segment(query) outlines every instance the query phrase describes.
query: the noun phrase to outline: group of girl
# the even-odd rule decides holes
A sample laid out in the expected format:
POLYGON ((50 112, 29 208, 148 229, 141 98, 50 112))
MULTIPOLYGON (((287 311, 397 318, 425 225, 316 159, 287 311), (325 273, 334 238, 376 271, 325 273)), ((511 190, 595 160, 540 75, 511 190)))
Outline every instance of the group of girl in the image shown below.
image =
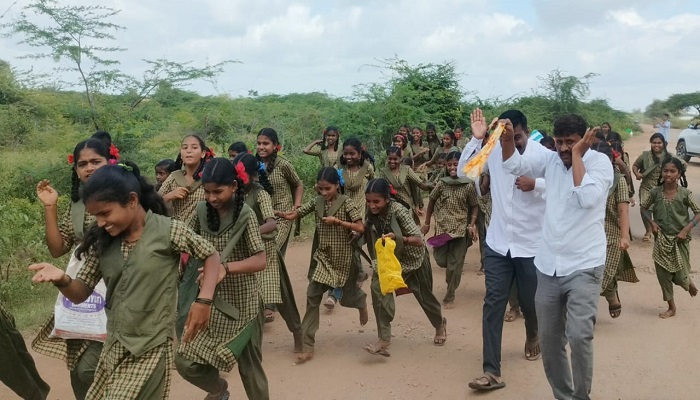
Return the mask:
MULTIPOLYGON (((278 135, 271 127, 260 130, 253 156, 240 141, 229 148, 229 158, 218 158, 196 134, 184 137, 176 161, 164 160, 156 165, 157 189, 147 181, 136 164, 122 161, 105 132, 78 144, 69 158, 72 174, 71 204, 60 220, 57 208, 58 194, 46 180, 39 183, 36 191, 45 209, 47 245, 54 258, 70 252, 82 263, 77 273, 70 274, 45 262, 30 266, 36 282, 51 282, 73 303, 85 301, 102 280, 106 286, 107 341, 54 338, 52 316, 32 344, 36 352, 63 359, 69 368, 71 385, 77 399, 96 399, 111 396, 148 399, 168 397, 172 363, 182 377, 207 393, 207 399, 228 399, 228 383, 219 373, 230 371, 236 363, 248 398, 269 399, 267 379, 262 364, 262 328, 277 308, 292 335, 298 363, 312 360, 323 294, 330 291, 333 304, 358 309, 360 325, 368 323, 368 307, 362 282, 368 277, 361 259, 366 256, 372 267, 370 289, 379 340, 364 347, 371 354, 389 356, 391 324, 395 315, 394 294, 382 294, 376 267, 375 243, 388 238, 394 240, 404 280, 435 329, 434 345, 442 346, 447 339, 446 320, 434 292, 429 255, 423 235, 428 234, 435 216, 434 259, 446 271, 447 291, 442 303, 452 307, 460 280, 467 247, 481 236, 477 225, 488 225, 487 216, 488 176, 479 183, 456 176, 460 153, 454 131, 447 131, 438 144, 434 126, 428 125, 426 144, 422 142, 422 130, 403 127, 386 152, 387 162, 375 179, 374 161, 356 137, 340 142, 340 130, 330 126, 321 139, 306 147, 305 153, 319 156, 322 166, 315 183, 316 198, 302 204, 303 185, 292 164, 278 154, 281 148, 278 135), (283 258, 294 222, 313 212, 316 228, 308 276, 306 311, 301 319, 283 258), (421 227, 422 189, 430 191, 425 223, 421 227), (420 176, 429 167, 434 166, 432 183, 420 176), (172 350, 175 335, 180 340, 175 355, 172 350)), ((689 276, 688 234, 700 219, 700 208, 686 188, 685 165, 657 145, 659 135, 651 136, 652 149, 624 170, 623 150, 602 140, 595 149, 608 154, 619 172, 609 196, 606 217, 610 271, 606 271, 603 293, 609 301, 611 317, 619 316, 618 280, 637 281, 633 271, 624 261, 630 238, 627 208, 631 194, 630 169, 641 183, 640 192, 642 213, 655 237, 654 261, 668 311, 660 315, 665 318, 676 314, 672 285, 678 284, 695 296, 697 289, 689 276), (688 207, 696 214, 691 220, 687 215, 688 207)))

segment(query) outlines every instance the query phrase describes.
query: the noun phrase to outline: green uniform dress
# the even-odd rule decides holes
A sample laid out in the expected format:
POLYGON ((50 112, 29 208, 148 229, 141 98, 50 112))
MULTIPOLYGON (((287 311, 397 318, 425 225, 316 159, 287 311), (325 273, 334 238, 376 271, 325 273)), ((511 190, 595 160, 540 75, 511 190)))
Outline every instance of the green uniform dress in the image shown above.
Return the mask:
POLYGON ((691 238, 689 234, 686 239, 681 241, 677 240, 676 235, 686 226, 690 223, 688 208, 696 215, 700 213, 700 207, 694 198, 692 192, 682 186, 678 186, 677 196, 673 199, 665 199, 663 192, 663 186, 656 186, 650 191, 646 201, 642 203, 641 207, 651 212, 655 221, 660 228, 660 232, 656 234, 652 256, 655 264, 656 273, 661 287, 664 301, 673 300, 673 284, 677 284, 687 291, 691 282, 690 275, 689 244, 691 238))
POLYGON ((184 199, 174 199, 169 203, 172 208, 172 216, 177 219, 187 224, 193 217, 196 211, 196 206, 198 202, 205 200, 205 194, 200 179, 189 184, 185 178, 186 170, 180 170, 171 173, 169 177, 164 181, 158 192, 162 195, 165 195, 180 187, 185 187, 189 189, 189 195, 184 199))
POLYGON ((429 151, 415 158, 414 163, 414 167, 418 168, 417 167, 422 164, 430 160, 430 148, 425 144, 422 145, 413 143, 415 144, 411 144, 412 154, 413 152, 414 156, 420 153, 426 149, 429 151))
POLYGON ((606 201, 605 222, 605 231, 607 239, 607 246, 605 270, 601 286, 601 295, 607 297, 614 296, 617 291, 617 282, 620 281, 635 283, 639 281, 637 277, 630 257, 627 251, 623 251, 619 248, 619 244, 621 237, 621 231, 619 225, 619 220, 618 205, 622 203, 629 203, 629 188, 623 174, 616 174, 614 182, 606 201))
POLYGON ((389 232, 393 232, 396 237, 396 243, 395 254, 401 265, 403 279, 425 313, 433 327, 438 328, 442 326, 443 322, 440 303, 432 292, 433 279, 429 256, 425 243, 421 246, 405 246, 402 238, 410 236, 421 236, 421 232, 413 220, 410 211, 399 203, 391 200, 385 215, 368 215, 366 225, 369 229, 365 232, 368 251, 375 263, 371 286, 372 300, 379 339, 387 342, 391 341, 391 324, 395 315, 395 303, 394 294, 383 295, 380 288, 379 279, 376 268, 376 253, 374 247, 376 241, 389 232))
POLYGON ((416 207, 422 204, 420 186, 423 182, 419 175, 409 167, 401 164, 397 175, 386 166, 380 172, 379 176, 389 181, 397 192, 397 198, 407 204, 410 208, 415 222, 420 224, 418 215, 414 212, 416 207))
POLYGON ((135 399, 144 400, 165 399, 169 397, 173 356, 172 342, 175 322, 178 279, 178 266, 181 253, 185 252, 199 259, 205 259, 217 251, 211 244, 188 228, 183 222, 148 211, 142 235, 136 243, 130 245, 120 237, 115 238, 99 255, 93 247, 83 256, 86 261, 76 277, 92 289, 103 277, 106 284, 107 338, 95 374, 95 379, 86 396, 90 400, 115 399, 135 399))
MULTIPOLYGON (((301 319, 294 296, 293 290, 284 259, 279 252, 275 241, 277 229, 261 235, 266 253, 266 269, 258 273, 258 279, 264 304, 278 304, 277 309, 292 333, 300 332, 301 326, 301 319)), ((245 203, 254 210, 259 226, 269 219, 274 217, 271 197, 258 183, 246 194, 245 203)))
POLYGON ((447 290, 443 302, 453 302, 455 297, 455 291, 459 287, 465 259, 468 247, 473 243, 467 232, 467 228, 471 209, 478 207, 477 193, 474 185, 474 181, 468 178, 459 178, 445 177, 440 179, 430 195, 430 199, 434 202, 435 230, 435 235, 449 234, 452 238, 447 244, 433 249, 433 255, 438 266, 446 269, 446 276, 447 290))
POLYGON ((437 161, 438 157, 442 154, 449 154, 449 153, 454 151, 461 152, 460 148, 456 146, 453 145, 449 150, 445 151, 445 148, 441 146, 436 148, 430 161, 434 165, 437 161))
POLYGON ((6 385, 23 399, 32 400, 44 400, 47 398, 50 388, 48 384, 40 377, 33 359, 31 355, 28 351, 21 333, 17 330, 13 316, 7 311, 0 301, 0 381, 6 385))
MULTIPOLYGON (((32 343, 32 348, 38 353, 65 361, 70 372, 71 385, 76 400, 83 400, 94 379, 95 370, 103 347, 102 342, 76 339, 64 339, 50 336, 54 328, 54 314, 52 313, 50 319, 45 323, 32 343)), ((80 200, 72 203, 59 222, 59 231, 65 247, 75 251, 75 247, 82 241, 84 233, 96 219, 86 211, 83 202, 80 200)))
POLYGON ((321 168, 328 167, 336 167, 336 163, 340 154, 343 152, 339 151, 332 151, 329 149, 325 149, 321 150, 319 146, 315 146, 306 154, 318 157, 321 164, 321 168))
POLYGON ((344 179, 345 187, 345 194, 356 206, 358 208, 363 220, 366 212, 366 201, 365 192, 368 182, 375 178, 375 173, 374 168, 369 161, 365 160, 358 170, 354 171, 348 170, 347 166, 343 166, 340 170, 344 179))
POLYGON ((360 211, 354 202, 346 195, 340 195, 331 204, 327 203, 324 198, 320 196, 304 204, 298 211, 300 219, 314 211, 316 229, 312 251, 312 261, 309 273, 309 284, 307 288, 307 302, 306 311, 302 322, 303 352, 314 352, 315 335, 319 328, 319 308, 324 293, 330 289, 337 288, 343 288, 343 294, 340 303, 343 307, 362 309, 366 307, 366 293, 357 287, 357 270, 354 266, 352 241, 353 235, 351 231, 338 225, 330 225, 322 222, 322 217, 333 216, 344 222, 356 222, 362 220, 360 211))
POLYGON ((426 140, 427 146, 430 148, 429 157, 431 160, 432 158, 437 151, 437 150, 440 146, 441 148, 439 140, 427 141, 427 138, 426 140))
MULTIPOLYGON (((273 210, 285 212, 292 209, 294 205, 293 193, 296 187, 303 184, 302 183, 293 166, 289 161, 277 155, 274 162, 266 164, 266 169, 270 183, 274 190, 272 196, 273 210)), ((293 222, 280 218, 276 218, 277 224, 277 231, 276 242, 281 255, 285 255, 292 228, 293 222)))
MULTIPOLYGON (((175 361, 178 371, 182 377, 206 392, 216 392, 219 388, 219 371, 230 371, 237 362, 240 376, 249 399, 269 399, 268 382, 262 366, 262 348, 263 302, 255 272, 247 274, 229 274, 219 283, 208 326, 191 341, 180 343, 175 361), (232 312, 220 306, 219 302, 232 306, 236 312, 232 312)), ((207 224, 207 211, 205 202, 200 202, 197 208, 197 212, 190 225, 193 230, 211 243, 227 262, 242 261, 264 251, 265 247, 260 234, 258 221, 253 210, 244 204, 239 214, 234 217, 232 212, 221 218, 218 231, 213 231, 207 224), (229 254, 225 254, 227 248, 233 240, 234 244, 229 254)))
MULTIPOLYGON (((477 219, 477 230, 479 237, 479 242, 481 270, 483 271, 484 263, 486 231, 490 223, 492 208, 492 201, 490 191, 489 192, 481 194, 478 198, 479 213, 477 219)), ((481 176, 481 179, 490 179, 490 175, 488 171, 484 171, 481 176)))

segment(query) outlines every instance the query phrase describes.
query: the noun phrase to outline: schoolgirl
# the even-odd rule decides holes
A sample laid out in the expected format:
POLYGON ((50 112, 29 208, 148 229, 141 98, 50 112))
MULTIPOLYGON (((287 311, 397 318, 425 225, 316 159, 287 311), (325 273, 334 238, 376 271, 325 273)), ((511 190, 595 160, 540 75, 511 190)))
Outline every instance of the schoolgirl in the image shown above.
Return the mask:
MULTIPOLYGON (((619 298, 617 281, 624 281, 634 283, 639 281, 634 271, 630 256, 627 252, 630 244, 629 214, 630 192, 625 175, 616 170, 612 187, 609 192, 606 203, 605 224, 605 231, 607 239, 607 247, 605 269, 601 286, 601 295, 605 297, 609 306, 609 313, 612 318, 618 318, 621 314, 622 306, 619 298)), ((621 154, 613 152, 612 147, 605 142, 600 142, 592 145, 590 149, 605 153, 610 159, 614 166, 621 161, 621 154)))
POLYGON ((74 279, 52 265, 45 263, 31 265, 29 269, 35 272, 33 282, 52 282, 68 299, 77 304, 87 300, 100 279, 104 278, 106 284, 107 338, 95 374, 95 379, 86 396, 90 400, 109 398, 148 399, 168 399, 170 387, 170 366, 173 362, 172 345, 176 308, 178 265, 181 251, 205 260, 200 292, 197 299, 190 309, 184 342, 191 340, 207 325, 216 285, 224 273, 218 254, 211 244, 196 234, 182 222, 166 216, 166 205, 150 184, 142 177, 136 164, 128 163, 104 166, 94 172, 83 188, 81 198, 87 211, 96 218, 96 224, 92 224, 75 254, 85 262, 74 279))
MULTIPOLYGON (((44 207, 46 230, 46 239, 50 254, 56 258, 75 250, 75 246, 82 241, 84 234, 95 219, 86 210, 79 193, 80 187, 85 184, 90 176, 102 167, 108 165, 110 156, 108 147, 103 141, 96 139, 88 139, 77 144, 67 160, 71 165, 72 182, 71 193, 71 204, 59 221, 57 209, 58 194, 47 179, 40 181, 37 186, 37 195, 44 207)), ((65 361, 70 372, 71 386, 77 400, 85 399, 88 390, 94 379, 95 370, 103 346, 102 342, 90 340, 70 339, 66 340, 50 335, 54 329, 54 316, 53 313, 32 343, 32 348, 39 353, 65 361)))
POLYGON ((260 228, 260 233, 265 247, 266 257, 266 268, 257 275, 262 294, 264 304, 276 304, 280 314, 285 321, 289 330, 293 334, 295 352, 301 352, 301 318, 296 303, 293 290, 284 259, 280 255, 275 241, 277 226, 271 195, 274 191, 268 179, 265 171, 255 157, 249 154, 239 154, 233 161, 234 168, 238 169, 242 168, 250 178, 243 186, 245 197, 245 203, 255 212, 260 228))
POLYGON ((228 382, 220 376, 220 371, 229 372, 237 362, 239 373, 249 399, 269 399, 267 379, 262 366, 262 330, 264 322, 262 298, 256 275, 265 268, 266 255, 258 221, 254 211, 245 202, 244 186, 252 181, 241 162, 236 169, 227 158, 215 158, 205 165, 202 176, 202 185, 207 200, 197 204, 196 212, 190 223, 191 228, 214 246, 219 253, 226 275, 218 285, 207 327, 191 340, 181 342, 175 358, 175 364, 180 375, 189 382, 208 393, 207 399, 228 399, 228 382))
POLYGON ((173 217, 187 223, 191 220, 195 212, 196 204, 200 201, 204 201, 204 192, 201 186, 201 176, 205 163, 213 157, 213 153, 206 145, 203 139, 196 135, 188 135, 183 140, 175 164, 176 169, 163 183, 159 190, 165 201, 172 207, 173 217))
POLYGON ((477 239, 476 221, 478 213, 478 207, 477 194, 474 181, 468 178, 458 178, 457 173, 457 167, 461 154, 460 152, 450 152, 446 157, 446 167, 445 176, 439 180, 435 188, 431 191, 425 221, 421 229, 423 235, 427 234, 431 226, 431 219, 435 215, 435 236, 448 235, 444 244, 433 249, 433 255, 438 266, 446 269, 446 277, 447 289, 443 302, 445 308, 452 308, 454 304, 455 292, 459 286, 468 247, 477 239))
POLYGON ((316 226, 312 256, 313 261, 309 273, 309 284, 307 290, 307 307, 302 323, 303 349, 297 358, 298 363, 312 359, 314 355, 315 335, 319 328, 319 308, 324 292, 334 288, 343 288, 343 294, 340 300, 342 306, 359 309, 360 326, 364 326, 368 320, 368 312, 366 302, 366 294, 357 286, 357 269, 353 268, 353 248, 351 243, 355 232, 362 235, 364 228, 360 211, 356 204, 347 196, 342 193, 342 185, 339 172, 329 166, 320 170, 317 177, 316 190, 320 194, 297 210, 284 213, 278 211, 278 216, 291 220, 302 218, 314 211, 316 226))
POLYGON ((687 188, 687 179, 685 175, 685 165, 677 158, 669 156, 660 163, 662 170, 658 185, 651 190, 645 200, 640 205, 653 230, 655 241, 652 255, 655 265, 657 277, 661 287, 664 301, 668 302, 668 310, 658 316, 663 319, 673 317, 676 313, 676 308, 673 292, 673 284, 679 285, 693 297, 697 296, 698 290, 690 276, 690 263, 689 250, 690 232, 700 221, 700 208, 693 195, 687 188), (688 209, 692 211, 694 217, 689 218, 688 209))
POLYGON ((386 150, 387 160, 387 164, 380 172, 380 177, 387 179, 398 193, 397 197, 402 201, 409 206, 413 214, 414 221, 420 225, 419 216, 423 214, 421 207, 422 201, 421 193, 418 189, 431 191, 433 185, 422 180, 410 167, 401 164, 401 150, 397 147, 390 147, 386 150))
MULTIPOLYGON (((433 342, 436 346, 443 346, 446 340, 446 319, 442 315, 441 306, 432 291, 433 279, 429 256, 419 228, 412 219, 410 210, 392 197, 397 194, 386 179, 379 178, 369 182, 366 191, 368 213, 365 224, 365 239, 371 257, 376 260, 375 244, 378 239, 390 238, 396 241, 395 254, 401 264, 403 279, 436 330, 433 342)), ((374 344, 368 344, 364 348, 368 353, 385 356, 389 356, 388 348, 391 342, 391 326, 395 313, 394 294, 382 295, 380 288, 378 275, 375 268, 371 285, 372 300, 378 331, 378 341, 374 344)))
POLYGON ((339 154, 338 148, 340 132, 338 128, 334 126, 329 126, 324 130, 322 139, 317 140, 311 143, 303 150, 304 154, 319 157, 321 163, 321 167, 335 167, 339 154))

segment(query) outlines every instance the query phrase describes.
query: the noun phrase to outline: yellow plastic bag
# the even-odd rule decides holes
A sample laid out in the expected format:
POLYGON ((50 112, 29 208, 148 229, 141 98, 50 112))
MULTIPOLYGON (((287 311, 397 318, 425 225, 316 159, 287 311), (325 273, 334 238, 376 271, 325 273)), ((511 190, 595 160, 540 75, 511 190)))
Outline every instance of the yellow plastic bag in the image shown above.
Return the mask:
POLYGON ((397 289, 408 288, 402 277, 402 271, 401 266, 394 253, 396 246, 395 241, 389 238, 383 239, 378 239, 375 244, 375 248, 377 257, 377 269, 380 285, 380 290, 383 295, 394 293, 397 289))

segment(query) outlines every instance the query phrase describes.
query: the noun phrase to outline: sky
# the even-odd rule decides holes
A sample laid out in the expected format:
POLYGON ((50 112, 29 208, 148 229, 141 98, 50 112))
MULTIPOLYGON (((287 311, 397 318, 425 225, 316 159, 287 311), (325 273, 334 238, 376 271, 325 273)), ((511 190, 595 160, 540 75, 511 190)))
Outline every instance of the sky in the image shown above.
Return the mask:
MULTIPOLYGON (((259 0, 100 0, 101 4, 122 10, 112 21, 127 28, 116 33, 116 45, 129 49, 116 55, 124 72, 139 76, 147 67, 143 59, 167 58, 176 61, 192 61, 196 65, 214 64, 226 60, 238 60, 240 64, 229 64, 215 83, 197 82, 187 88, 205 94, 225 94, 235 97, 247 95, 250 89, 262 94, 322 92, 339 97, 351 96, 355 85, 386 80, 386 71, 376 66, 380 60, 397 57, 411 64, 454 62, 464 91, 483 99, 529 95, 541 84, 539 79, 554 69, 579 77, 589 73, 599 74, 590 81, 591 98, 605 98, 613 107, 623 110, 643 109, 654 99, 666 99, 670 94, 699 91, 700 51, 696 41, 700 34, 700 0, 319 0, 311 1, 259 0)), ((37 50, 17 43, 18 37, 0 39, 0 58, 19 68, 32 68, 37 72, 51 72, 56 65, 51 59, 29 61, 17 58, 37 50)), ((14 18, 28 0, 19 0, 5 14, 2 23, 14 18)), ((62 0, 62 4, 95 4, 88 0, 62 0)), ((4 4, 0 9, 0 16, 7 9, 4 4)))

